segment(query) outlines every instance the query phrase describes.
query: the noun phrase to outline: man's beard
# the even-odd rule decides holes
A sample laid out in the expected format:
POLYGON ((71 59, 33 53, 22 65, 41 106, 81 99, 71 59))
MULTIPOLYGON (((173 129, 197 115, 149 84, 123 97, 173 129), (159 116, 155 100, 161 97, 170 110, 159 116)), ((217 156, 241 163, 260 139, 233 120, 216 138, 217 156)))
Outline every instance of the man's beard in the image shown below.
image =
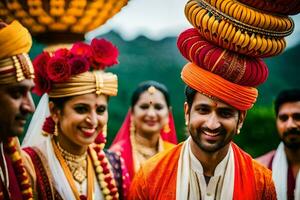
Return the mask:
POLYGON ((287 137, 292 136, 298 136, 300 138, 300 130, 296 128, 292 128, 294 129, 291 129, 283 133, 283 135, 281 139, 287 148, 294 150, 300 149, 300 139, 299 140, 295 139, 290 139, 287 137))
POLYGON ((221 149, 229 143, 228 141, 222 140, 216 143, 213 147, 209 148, 205 146, 202 142, 203 142, 201 139, 201 134, 204 134, 205 130, 207 132, 214 133, 218 133, 223 136, 226 136, 227 132, 226 131, 223 127, 220 127, 214 130, 208 129, 210 128, 202 127, 198 127, 200 128, 196 128, 196 134, 192 134, 190 129, 190 134, 193 140, 197 145, 199 148, 208 153, 214 153, 221 149))

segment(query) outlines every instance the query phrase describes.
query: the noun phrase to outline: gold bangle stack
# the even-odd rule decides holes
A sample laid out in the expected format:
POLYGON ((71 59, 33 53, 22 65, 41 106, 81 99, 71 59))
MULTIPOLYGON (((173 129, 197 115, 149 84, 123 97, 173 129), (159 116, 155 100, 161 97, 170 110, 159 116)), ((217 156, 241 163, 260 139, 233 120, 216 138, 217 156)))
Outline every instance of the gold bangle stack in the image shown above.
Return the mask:
MULTIPOLYGON (((200 34, 207 40, 217 45, 230 50, 243 54, 255 57, 267 57, 276 55, 282 52, 286 45, 284 37, 288 35, 293 31, 294 25, 293 21, 290 18, 291 26, 285 25, 288 29, 281 31, 277 31, 253 26, 245 23, 249 17, 245 21, 245 17, 243 17, 244 21, 240 21, 222 12, 218 9, 203 0, 191 0, 186 4, 185 11, 186 17, 193 26, 198 29, 200 34)), ((227 7, 223 5, 223 1, 217 0, 213 2, 211 0, 207 0, 217 7, 222 7, 230 14, 227 7)), ((270 27, 281 28, 284 26, 273 25, 270 27)), ((263 26, 265 25, 259 19, 258 22, 263 26)), ((227 1, 234 2, 231 0, 227 0, 227 1)), ((230 13, 233 15, 238 15, 230 13)))

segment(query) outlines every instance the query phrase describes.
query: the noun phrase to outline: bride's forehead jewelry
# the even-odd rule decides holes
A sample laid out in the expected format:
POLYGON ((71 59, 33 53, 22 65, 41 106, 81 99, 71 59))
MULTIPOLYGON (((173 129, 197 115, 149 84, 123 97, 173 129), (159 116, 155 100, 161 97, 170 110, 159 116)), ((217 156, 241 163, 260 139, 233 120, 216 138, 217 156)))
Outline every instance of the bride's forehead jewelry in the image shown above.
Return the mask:
POLYGON ((157 89, 153 86, 150 86, 147 90, 150 95, 151 93, 151 95, 155 93, 157 89))

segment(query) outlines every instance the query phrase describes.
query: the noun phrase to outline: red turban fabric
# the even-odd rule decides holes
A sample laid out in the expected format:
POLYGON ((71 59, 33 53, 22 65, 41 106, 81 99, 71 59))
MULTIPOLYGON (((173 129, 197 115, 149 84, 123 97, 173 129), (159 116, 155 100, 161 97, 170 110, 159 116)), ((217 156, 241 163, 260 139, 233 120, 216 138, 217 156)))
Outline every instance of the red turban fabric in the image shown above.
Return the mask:
POLYGON ((265 63, 261 59, 247 56, 240 54, 235 53, 225 49, 219 47, 205 40, 199 33, 197 29, 191 28, 181 33, 178 38, 177 44, 178 48, 184 57, 190 61, 196 64, 200 67, 213 73, 219 75, 225 79, 229 81, 240 85, 253 87, 263 83, 267 79, 268 75, 268 69, 265 63))
POLYGON ((284 15, 294 15, 299 13, 300 11, 300 1, 298 0, 271 0, 273 1, 267 0, 238 0, 241 2, 245 4, 260 10, 262 10, 273 13, 284 15))

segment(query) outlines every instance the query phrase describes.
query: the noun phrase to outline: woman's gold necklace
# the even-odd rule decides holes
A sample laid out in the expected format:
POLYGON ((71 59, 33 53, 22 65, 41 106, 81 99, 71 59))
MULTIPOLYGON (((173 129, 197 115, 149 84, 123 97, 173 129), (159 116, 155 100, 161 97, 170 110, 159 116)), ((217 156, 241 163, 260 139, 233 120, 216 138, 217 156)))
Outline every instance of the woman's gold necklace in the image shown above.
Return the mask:
POLYGON ((70 170, 75 181, 77 181, 80 185, 80 193, 82 193, 82 184, 85 179, 86 179, 87 175, 87 152, 86 152, 82 155, 74 155, 70 153, 65 150, 60 146, 59 142, 57 142, 57 146, 62 156, 66 162, 70 170))

